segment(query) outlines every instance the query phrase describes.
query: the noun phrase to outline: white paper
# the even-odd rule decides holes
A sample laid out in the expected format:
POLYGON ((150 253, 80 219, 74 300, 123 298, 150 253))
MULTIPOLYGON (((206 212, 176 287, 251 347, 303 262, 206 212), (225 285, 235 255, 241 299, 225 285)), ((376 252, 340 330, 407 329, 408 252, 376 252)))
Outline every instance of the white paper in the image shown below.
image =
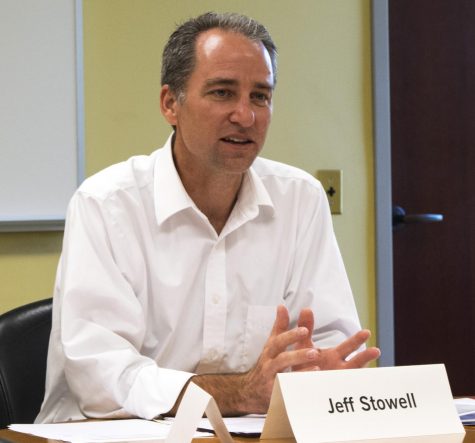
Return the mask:
MULTIPOLYGON (((17 432, 25 433, 53 440, 61 440, 76 443, 88 442, 95 443, 109 442, 128 441, 153 440, 161 442, 165 442, 171 428, 170 424, 137 419, 94 421, 47 424, 13 424, 9 426, 10 429, 17 432)), ((213 434, 200 432, 196 432, 195 437, 212 435, 213 434)))
POLYGON ((454 399, 454 403, 459 414, 463 414, 471 412, 475 413, 475 399, 469 398, 457 398, 459 399, 454 399))
POLYGON ((216 434, 222 443, 234 443, 223 422, 221 414, 215 401, 212 396, 194 383, 190 382, 181 401, 169 435, 166 443, 183 443, 190 442, 196 432, 199 422, 205 412, 210 421, 216 434))
POLYGON ((453 400, 462 423, 462 424, 466 425, 475 426, 475 399, 469 398, 461 398, 453 400))
POLYGON ((221 414, 215 401, 209 394, 192 382, 188 386, 181 401, 174 421, 166 421, 162 420, 150 421, 137 419, 121 420, 89 421, 51 424, 40 424, 26 425, 16 424, 8 426, 12 430, 54 440, 68 441, 74 443, 84 443, 123 442, 149 440, 166 443, 190 443, 194 437, 212 436, 212 433, 197 431, 198 424, 205 413, 209 420, 215 433, 222 443, 234 443, 224 424, 221 414))

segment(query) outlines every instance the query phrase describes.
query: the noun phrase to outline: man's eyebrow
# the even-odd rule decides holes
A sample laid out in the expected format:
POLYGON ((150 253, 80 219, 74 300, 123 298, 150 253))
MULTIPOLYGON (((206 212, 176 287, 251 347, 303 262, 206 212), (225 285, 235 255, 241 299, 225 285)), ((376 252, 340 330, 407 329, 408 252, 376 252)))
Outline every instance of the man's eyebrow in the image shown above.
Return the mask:
MULTIPOLYGON (((222 85, 230 86, 234 86, 240 83, 236 80, 231 78, 221 77, 214 78, 208 79, 205 81, 205 87, 210 87, 222 85)), ((254 87, 271 91, 274 89, 273 85, 266 82, 255 82, 254 87)))
POLYGON ((218 85, 234 85, 238 84, 238 81, 234 79, 229 78, 225 78, 218 77, 214 78, 208 79, 205 82, 205 86, 210 87, 218 85))
POLYGON ((259 89, 264 89, 270 91, 272 91, 274 88, 274 86, 268 83, 264 83, 258 82, 256 84, 255 82, 255 87, 259 89))

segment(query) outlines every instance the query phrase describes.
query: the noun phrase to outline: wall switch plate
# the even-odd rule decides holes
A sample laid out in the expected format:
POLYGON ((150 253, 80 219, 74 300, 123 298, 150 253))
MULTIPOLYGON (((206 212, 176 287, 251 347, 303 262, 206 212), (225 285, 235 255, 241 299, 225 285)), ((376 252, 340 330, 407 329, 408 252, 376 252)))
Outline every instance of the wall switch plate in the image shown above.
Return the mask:
POLYGON ((332 215, 333 214, 342 214, 342 170, 318 170, 316 175, 317 179, 321 182, 325 191, 327 195, 332 215))

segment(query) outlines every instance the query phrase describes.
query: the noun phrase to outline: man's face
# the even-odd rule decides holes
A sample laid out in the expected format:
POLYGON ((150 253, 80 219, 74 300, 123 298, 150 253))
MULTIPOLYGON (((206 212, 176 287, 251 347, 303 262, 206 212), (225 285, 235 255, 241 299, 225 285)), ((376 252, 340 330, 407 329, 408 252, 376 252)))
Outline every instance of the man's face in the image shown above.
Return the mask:
MULTIPOLYGON (((240 34, 214 29, 201 34, 196 41, 196 66, 187 83, 184 99, 179 100, 175 98, 168 100, 168 111, 163 111, 169 123, 176 126, 176 135, 174 149, 175 160, 181 174, 192 168, 200 173, 241 173, 248 169, 260 151, 264 143, 272 112, 273 73, 269 55, 263 44, 252 41, 240 34)), ((165 98, 162 89, 162 110, 165 98)), ((169 97, 174 95, 168 92, 169 97)))

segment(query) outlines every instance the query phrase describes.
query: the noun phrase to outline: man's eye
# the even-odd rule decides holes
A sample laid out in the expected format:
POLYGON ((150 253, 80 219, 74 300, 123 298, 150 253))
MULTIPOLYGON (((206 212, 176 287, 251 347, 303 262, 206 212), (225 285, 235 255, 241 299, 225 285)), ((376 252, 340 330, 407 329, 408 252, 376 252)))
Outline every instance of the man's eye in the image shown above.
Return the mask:
POLYGON ((211 94, 219 98, 226 98, 231 96, 232 95, 230 91, 225 89, 217 89, 212 91, 211 90, 211 94))
POLYGON ((270 97, 268 94, 262 93, 253 93, 252 96, 252 100, 253 100, 258 103, 262 104, 266 104, 270 102, 270 97))

